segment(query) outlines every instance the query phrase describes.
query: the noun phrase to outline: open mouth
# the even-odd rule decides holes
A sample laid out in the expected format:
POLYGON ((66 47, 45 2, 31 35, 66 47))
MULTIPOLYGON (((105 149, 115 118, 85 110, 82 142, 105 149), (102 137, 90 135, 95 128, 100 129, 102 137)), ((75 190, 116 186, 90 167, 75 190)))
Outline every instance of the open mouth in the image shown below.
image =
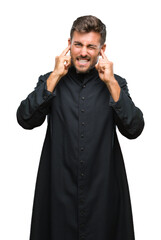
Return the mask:
POLYGON ((89 64, 87 63, 91 60, 88 58, 76 58, 76 59, 79 64, 79 65, 83 65, 83 66, 87 64, 89 64))

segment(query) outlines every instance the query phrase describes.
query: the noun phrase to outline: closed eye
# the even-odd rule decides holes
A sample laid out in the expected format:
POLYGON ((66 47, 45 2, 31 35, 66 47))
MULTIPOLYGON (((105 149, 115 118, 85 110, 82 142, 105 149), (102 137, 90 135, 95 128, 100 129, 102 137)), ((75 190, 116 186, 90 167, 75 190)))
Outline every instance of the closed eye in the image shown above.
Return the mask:
POLYGON ((95 50, 97 47, 94 45, 88 45, 88 48, 92 50, 95 50))
MULTIPOLYGON (((87 44, 87 48, 90 50, 95 50, 99 47, 97 45, 89 44, 88 46, 87 44)), ((74 46, 79 47, 77 48, 83 47, 83 44, 79 42, 74 42, 74 46)))

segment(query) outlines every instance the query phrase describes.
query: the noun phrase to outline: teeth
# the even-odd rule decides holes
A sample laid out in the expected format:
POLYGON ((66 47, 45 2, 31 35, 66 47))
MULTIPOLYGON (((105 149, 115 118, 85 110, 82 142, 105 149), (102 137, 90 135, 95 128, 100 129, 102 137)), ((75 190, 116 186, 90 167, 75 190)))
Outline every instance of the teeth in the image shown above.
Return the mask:
POLYGON ((84 63, 88 62, 88 60, 79 60, 80 63, 84 63))

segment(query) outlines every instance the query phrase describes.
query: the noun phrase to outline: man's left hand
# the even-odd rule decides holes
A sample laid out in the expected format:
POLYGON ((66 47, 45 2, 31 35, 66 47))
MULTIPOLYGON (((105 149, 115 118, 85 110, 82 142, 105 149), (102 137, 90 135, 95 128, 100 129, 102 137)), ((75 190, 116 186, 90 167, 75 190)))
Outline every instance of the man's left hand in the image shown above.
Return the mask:
POLYGON ((99 74, 100 79, 105 83, 108 88, 113 99, 116 103, 118 101, 120 96, 120 92, 121 90, 119 85, 114 76, 113 69, 113 63, 109 61, 104 53, 104 52, 101 48, 100 55, 103 57, 101 58, 100 58, 98 62, 95 66, 99 74))
POLYGON ((103 50, 101 48, 100 55, 103 57, 101 58, 100 58, 98 62, 95 66, 99 74, 100 79, 107 84, 114 80, 113 67, 113 63, 109 61, 103 50))

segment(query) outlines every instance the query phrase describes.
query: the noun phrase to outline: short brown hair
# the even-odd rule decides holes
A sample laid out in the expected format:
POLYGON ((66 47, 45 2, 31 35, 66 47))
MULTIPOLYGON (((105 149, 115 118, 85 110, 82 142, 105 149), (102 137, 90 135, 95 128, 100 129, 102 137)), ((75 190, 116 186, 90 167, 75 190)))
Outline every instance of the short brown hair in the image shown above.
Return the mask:
POLYGON ((74 21, 71 29, 70 34, 71 39, 72 39, 74 31, 80 32, 84 33, 82 32, 88 33, 92 31, 100 33, 101 37, 101 41, 100 44, 103 45, 106 39, 106 28, 105 24, 103 24, 101 20, 96 17, 91 15, 86 15, 88 16, 82 16, 78 18, 74 21))

